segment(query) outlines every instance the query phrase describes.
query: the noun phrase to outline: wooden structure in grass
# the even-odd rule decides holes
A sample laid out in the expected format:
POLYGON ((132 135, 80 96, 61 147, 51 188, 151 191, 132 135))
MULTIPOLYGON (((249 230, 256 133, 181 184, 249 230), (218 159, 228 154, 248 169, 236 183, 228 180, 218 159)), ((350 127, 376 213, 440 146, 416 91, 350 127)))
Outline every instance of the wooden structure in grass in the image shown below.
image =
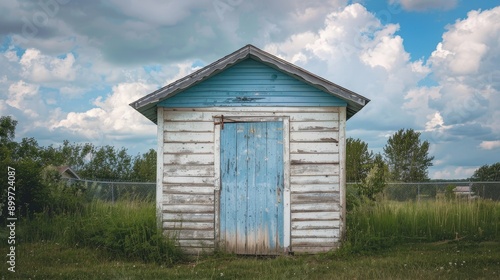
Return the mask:
POLYGON ((211 251, 217 248, 239 254, 275 255, 291 252, 304 252, 311 253, 330 250, 338 246, 345 228, 345 122, 368 103, 368 99, 250 45, 248 45, 203 68, 132 103, 133 107, 158 125, 157 210, 159 224, 168 235, 175 236, 180 246, 189 252, 211 251))

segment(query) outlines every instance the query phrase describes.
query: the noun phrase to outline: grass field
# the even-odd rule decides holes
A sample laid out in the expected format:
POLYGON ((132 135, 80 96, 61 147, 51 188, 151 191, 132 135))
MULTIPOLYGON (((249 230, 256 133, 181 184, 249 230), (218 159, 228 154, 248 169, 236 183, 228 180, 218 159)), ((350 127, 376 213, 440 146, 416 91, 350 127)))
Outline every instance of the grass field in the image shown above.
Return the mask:
MULTIPOLYGON (((500 243, 496 242, 468 243, 460 242, 413 244, 400 245, 374 253, 352 254, 328 254, 295 256, 271 258, 239 257, 228 255, 205 256, 168 266, 106 257, 106 253, 99 249, 70 247, 51 242, 30 243, 19 246, 16 273, 9 273, 5 279, 500 279, 500 243)), ((1 275, 7 275, 5 264, 1 275)))
MULTIPOLYGON (((331 253, 315 255, 284 256, 273 258, 241 257, 219 253, 211 255, 185 257, 174 245, 174 241, 162 237, 155 227, 155 209, 152 203, 144 201, 123 201, 112 203, 95 200, 78 209, 55 214, 42 213, 20 221, 16 233, 16 273, 9 272, 5 261, 0 271, 1 279, 323 279, 500 279, 500 203, 489 201, 471 201, 386 202, 366 203, 348 213, 347 238, 342 249, 331 253)), ((5 229, 0 229, 1 252, 6 254, 7 246, 5 229)))

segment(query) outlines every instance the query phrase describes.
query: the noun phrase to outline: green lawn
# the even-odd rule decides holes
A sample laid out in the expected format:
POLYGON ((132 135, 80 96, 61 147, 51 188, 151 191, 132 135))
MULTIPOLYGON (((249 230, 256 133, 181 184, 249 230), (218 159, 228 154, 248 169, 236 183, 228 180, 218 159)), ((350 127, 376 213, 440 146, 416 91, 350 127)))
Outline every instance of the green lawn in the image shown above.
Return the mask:
MULTIPOLYGON (((291 256, 272 258, 240 257, 229 255, 205 256, 194 257, 190 260, 167 267, 151 263, 135 262, 107 258, 105 252, 99 249, 71 247, 52 242, 43 242, 20 244, 17 248, 16 273, 7 272, 7 263, 2 264, 1 279, 500 279, 500 242, 470 243, 459 241, 457 242, 448 242, 402 245, 379 251, 361 254, 345 253, 291 256)), ((2 252, 6 252, 6 247, 2 245, 2 252)))

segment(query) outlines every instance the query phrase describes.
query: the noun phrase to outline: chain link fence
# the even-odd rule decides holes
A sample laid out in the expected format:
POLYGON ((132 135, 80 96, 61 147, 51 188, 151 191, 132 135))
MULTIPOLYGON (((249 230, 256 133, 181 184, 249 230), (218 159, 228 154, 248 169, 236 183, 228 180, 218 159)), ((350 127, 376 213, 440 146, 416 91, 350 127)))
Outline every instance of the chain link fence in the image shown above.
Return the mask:
MULTIPOLYGON (((497 201, 500 201, 500 182, 462 182, 428 182, 406 183, 388 183, 382 194, 385 199, 390 200, 402 201, 413 200, 433 200, 457 198, 458 199, 489 199, 497 201)), ((356 186, 356 183, 346 183, 350 186, 356 186)))
POLYGON ((154 202, 155 201, 156 189, 156 183, 152 182, 132 182, 95 180, 77 179, 66 179, 69 186, 81 189, 87 196, 93 199, 97 199, 114 202, 118 200, 129 200, 136 199, 154 202))
MULTIPOLYGON (((390 200, 402 201, 413 200, 434 200, 455 198, 464 199, 488 199, 500 201, 500 182, 418 182, 416 183, 388 183, 382 194, 385 199, 390 200)), ((151 201, 155 201, 156 184, 153 182, 124 182, 78 179, 67 179, 67 184, 73 187, 79 188, 89 196, 89 197, 113 202, 119 200, 138 199, 151 201)), ((347 183, 348 186, 354 187, 357 183, 347 183)))

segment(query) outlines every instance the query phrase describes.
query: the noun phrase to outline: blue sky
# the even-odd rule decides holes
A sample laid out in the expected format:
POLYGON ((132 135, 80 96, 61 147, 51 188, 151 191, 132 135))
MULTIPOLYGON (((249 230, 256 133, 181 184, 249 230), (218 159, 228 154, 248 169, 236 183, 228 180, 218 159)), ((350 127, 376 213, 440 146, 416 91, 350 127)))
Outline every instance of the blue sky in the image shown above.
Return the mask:
POLYGON ((249 43, 281 57, 325 78, 370 98, 372 102, 349 121, 347 127, 347 135, 364 140, 374 152, 381 152, 389 136, 401 128, 412 128, 422 133, 422 139, 430 142, 435 165, 428 170, 431 178, 468 178, 478 166, 500 162, 500 67, 500 2, 489 0, 470 1, 458 0, 370 0, 358 1, 336 0, 286 0, 264 1, 224 0, 144 1, 122 0, 96 1, 55 0, 37 1, 0 1, 0 113, 18 119, 17 138, 34 137, 43 145, 59 145, 64 140, 125 147, 133 154, 142 153, 155 146, 156 127, 127 104, 249 43))

